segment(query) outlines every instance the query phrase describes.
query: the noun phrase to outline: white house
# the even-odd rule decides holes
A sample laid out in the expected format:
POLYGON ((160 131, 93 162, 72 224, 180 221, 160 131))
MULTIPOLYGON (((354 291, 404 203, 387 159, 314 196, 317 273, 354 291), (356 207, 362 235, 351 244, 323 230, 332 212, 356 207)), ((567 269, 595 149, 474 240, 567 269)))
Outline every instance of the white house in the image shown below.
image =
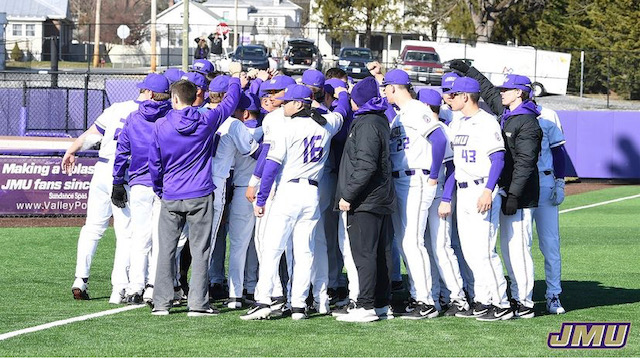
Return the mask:
POLYGON ((69 0, 1 0, 0 5, 0 13, 6 13, 7 25, 5 31, 5 46, 9 56, 16 43, 23 53, 23 59, 50 60, 50 37, 59 37, 58 47, 59 57, 67 53, 72 37, 73 24, 70 19, 69 6, 69 0))

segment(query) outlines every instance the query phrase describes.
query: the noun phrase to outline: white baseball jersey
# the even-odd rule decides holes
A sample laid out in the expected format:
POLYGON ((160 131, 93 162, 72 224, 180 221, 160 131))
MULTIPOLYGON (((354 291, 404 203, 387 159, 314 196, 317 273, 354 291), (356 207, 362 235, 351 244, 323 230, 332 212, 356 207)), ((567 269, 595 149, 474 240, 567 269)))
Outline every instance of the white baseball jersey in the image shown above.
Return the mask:
POLYGON ((555 111, 538 106, 538 110, 542 113, 538 117, 539 124, 542 130, 543 135, 541 143, 541 151, 537 164, 539 172, 546 171, 553 171, 553 159, 551 149, 562 145, 565 143, 565 139, 559 119, 555 111))
POLYGON ((457 182, 467 182, 486 177, 489 175, 491 164, 489 157, 492 153, 505 150, 500 126, 495 117, 480 109, 477 113, 470 117, 464 117, 461 119, 454 119, 450 125, 451 143, 454 154, 455 178, 457 182))
MULTIPOLYGON (((257 161, 249 156, 243 156, 239 153, 236 153, 234 160, 234 166, 233 185, 236 187, 247 187, 251 177, 256 165, 257 161)), ((248 132, 251 134, 255 141, 259 141, 263 136, 263 131, 262 127, 257 127, 255 128, 247 128, 248 132)))
POLYGON ((225 179, 229 176, 230 170, 233 164, 236 153, 242 156, 247 156, 256 151, 258 147, 258 143, 249 132, 245 125, 238 119, 230 117, 220 125, 215 135, 213 147, 212 173, 214 177, 220 177, 225 179))
POLYGON ((271 145, 267 158, 283 165, 281 177, 282 183, 298 178, 319 181, 323 171, 322 171, 329 154, 331 138, 340 131, 343 121, 342 116, 336 112, 323 115, 327 122, 323 127, 311 119, 303 117, 288 119, 286 130, 271 135, 270 140, 271 145))
POLYGON ((116 103, 104 110, 104 112, 96 119, 94 123, 99 130, 103 135, 99 152, 99 157, 113 161, 115 157, 117 139, 124 125, 126 119, 130 114, 138 109, 139 104, 132 100, 130 101, 116 103))
MULTIPOLYGON (((390 150, 390 157, 392 165, 392 171, 401 171, 411 169, 430 169, 432 160, 432 150, 430 141, 426 137, 439 127, 444 130, 445 126, 438 120, 432 118, 432 111, 428 106, 417 100, 411 100, 399 111, 394 119, 391 123, 390 150)), ((445 154, 445 161, 451 159, 452 155, 451 151, 445 154)))
POLYGON ((264 135, 264 143, 269 145, 271 140, 274 135, 284 131, 285 124, 288 119, 284 114, 284 109, 285 108, 281 107, 267 114, 264 118, 262 123, 262 127, 264 135))

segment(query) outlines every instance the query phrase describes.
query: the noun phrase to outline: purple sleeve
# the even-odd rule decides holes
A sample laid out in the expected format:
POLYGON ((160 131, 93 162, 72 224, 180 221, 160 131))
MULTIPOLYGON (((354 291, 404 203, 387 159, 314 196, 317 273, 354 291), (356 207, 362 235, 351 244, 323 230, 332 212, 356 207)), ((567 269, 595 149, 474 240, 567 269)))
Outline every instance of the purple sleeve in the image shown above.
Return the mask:
POLYGON ((389 123, 391 123, 396 116, 397 115, 395 110, 392 105, 390 103, 385 112, 385 114, 389 123))
POLYGON ((113 174, 113 184, 125 184, 125 174, 128 167, 128 160, 131 154, 130 147, 130 142, 128 136, 129 121, 128 120, 120 133, 118 137, 115 157, 114 161, 113 174))
POLYGON ((162 199, 163 183, 163 172, 164 172, 161 161, 161 155, 160 148, 157 137, 157 127, 154 127, 152 138, 153 138, 151 146, 149 150, 148 166, 154 192, 162 199))
POLYGON ((442 202, 450 203, 452 199, 453 191, 455 187, 455 168, 452 160, 445 163, 446 168, 445 181, 444 188, 442 196, 442 202))
POLYGON ((99 134, 104 135, 105 131, 105 129, 97 125, 96 124, 96 129, 101 133, 99 134))
POLYGON ((493 191, 498 181, 504 166, 504 159, 505 151, 499 151, 491 154, 489 156, 491 163, 490 171, 489 172, 489 176, 485 188, 489 189, 489 190, 493 191))
POLYGON ((346 91, 339 93, 337 104, 333 111, 342 115, 344 121, 348 117, 350 110, 350 101, 348 93, 346 91))
POLYGON ((259 93, 259 89, 264 80, 257 78, 252 81, 249 87, 248 92, 253 94, 258 95, 259 93))
POLYGON ((280 170, 281 164, 278 163, 272 160, 266 160, 264 167, 263 176, 260 184, 260 188, 257 199, 257 206, 262 207, 265 205, 275 179, 280 170))
POLYGON ((440 170, 444 157, 446 149, 447 140, 442 129, 438 127, 427 136, 431 143, 432 151, 432 161, 429 178, 433 179, 437 179, 439 175, 440 170))
POLYGON ((260 156, 258 157, 256 166, 254 170, 253 175, 259 178, 262 178, 262 176, 266 160, 266 157, 269 151, 270 146, 271 145, 267 143, 263 143, 262 142, 260 152, 261 150, 260 156))
POLYGON ((566 151, 564 145, 560 145, 551 149, 553 160, 553 164, 554 174, 556 178, 564 179, 566 174, 566 167, 565 160, 566 151))
POLYGON ((258 160, 260 156, 263 149, 262 145, 259 145, 257 149, 252 153, 250 155, 253 159, 258 160))
POLYGON ((221 123, 233 114, 238 104, 240 97, 240 80, 237 78, 231 78, 229 82, 229 87, 224 97, 219 105, 215 108, 204 113, 207 125, 212 126, 215 132, 221 123))

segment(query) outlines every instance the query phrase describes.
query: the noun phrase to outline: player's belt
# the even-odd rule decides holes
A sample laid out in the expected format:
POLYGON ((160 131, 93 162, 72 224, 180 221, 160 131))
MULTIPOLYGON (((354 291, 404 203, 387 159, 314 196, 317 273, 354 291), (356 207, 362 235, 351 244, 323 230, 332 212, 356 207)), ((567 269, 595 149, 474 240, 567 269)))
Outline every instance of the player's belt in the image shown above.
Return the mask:
POLYGON ((544 175, 548 175, 547 176, 552 174, 552 171, 548 170, 544 170, 546 171, 543 171, 544 175))
POLYGON ((107 163, 111 162, 109 160, 109 159, 101 157, 99 157, 98 160, 98 162, 107 163))
MULTIPOLYGON (((462 189, 469 187, 470 182, 458 182, 458 187, 462 189)), ((477 185, 481 184, 485 182, 485 178, 481 178, 479 179, 473 180, 473 184, 474 183, 477 185)))
POLYGON ((421 170, 412 170, 396 171, 392 172, 392 177, 394 178, 398 178, 408 176, 412 176, 416 174, 417 172, 415 171, 421 171, 423 174, 428 175, 430 174, 430 170, 423 169, 421 170))
POLYGON ((314 186, 318 187, 318 182, 314 180, 303 178, 297 178, 289 180, 289 182, 296 183, 307 183, 314 186))

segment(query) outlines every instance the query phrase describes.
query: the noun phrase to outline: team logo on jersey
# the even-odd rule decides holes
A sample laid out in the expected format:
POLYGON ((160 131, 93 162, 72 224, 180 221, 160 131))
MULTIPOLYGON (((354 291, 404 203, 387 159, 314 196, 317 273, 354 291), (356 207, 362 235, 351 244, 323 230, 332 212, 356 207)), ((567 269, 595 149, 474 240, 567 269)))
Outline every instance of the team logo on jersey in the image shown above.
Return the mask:
POLYGON ((500 133, 496 132, 495 135, 496 140, 498 141, 502 140, 502 135, 501 137, 500 133))
POLYGON ((630 323, 563 323, 560 332, 556 333, 549 333, 547 345, 551 348, 556 349, 618 349, 623 348, 626 344, 630 328, 630 323))
POLYGON ((270 128, 265 126, 264 129, 264 135, 268 135, 270 132, 270 128))
POLYGON ((430 123, 431 122, 431 118, 430 116, 425 114, 424 116, 423 114, 423 119, 426 123, 430 123))
POLYGON ((455 146, 466 146, 468 141, 469 137, 468 135, 456 135, 452 142, 452 147, 455 146))

